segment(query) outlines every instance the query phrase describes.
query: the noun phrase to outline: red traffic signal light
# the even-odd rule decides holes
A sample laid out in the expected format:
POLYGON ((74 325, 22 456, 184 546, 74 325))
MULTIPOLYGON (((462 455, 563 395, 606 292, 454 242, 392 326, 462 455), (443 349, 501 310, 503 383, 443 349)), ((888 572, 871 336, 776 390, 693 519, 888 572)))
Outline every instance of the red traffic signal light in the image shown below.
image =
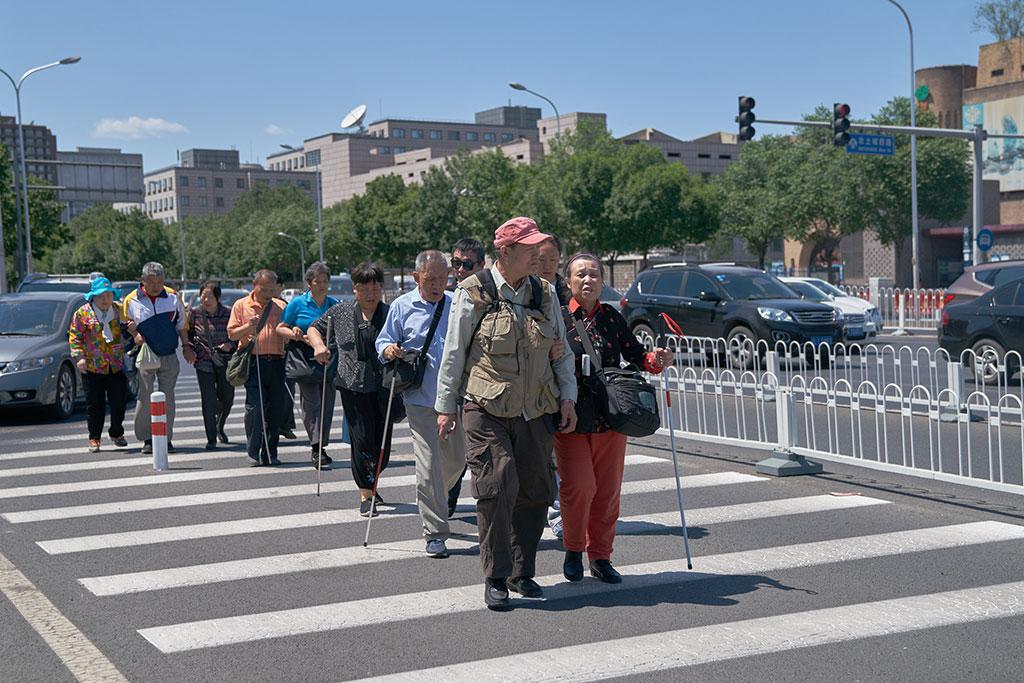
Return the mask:
POLYGON ((850 139, 850 135, 846 132, 850 126, 848 118, 851 110, 848 104, 842 103, 834 103, 833 108, 832 128, 833 134, 833 145, 841 147, 845 147, 850 139))
POLYGON ((756 103, 753 97, 741 96, 738 99, 738 115, 736 119, 739 125, 738 138, 741 141, 748 141, 752 139, 756 133, 756 129, 751 125, 757 120, 753 110, 756 103))

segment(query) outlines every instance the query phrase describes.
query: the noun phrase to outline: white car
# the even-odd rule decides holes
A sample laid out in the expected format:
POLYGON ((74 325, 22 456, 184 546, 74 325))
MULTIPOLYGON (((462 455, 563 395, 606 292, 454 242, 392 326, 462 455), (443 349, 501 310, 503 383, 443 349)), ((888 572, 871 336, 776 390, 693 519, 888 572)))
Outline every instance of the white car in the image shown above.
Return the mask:
POLYGON ((831 305, 844 316, 844 337, 846 341, 862 341, 876 336, 882 329, 881 315, 875 306, 869 302, 849 295, 823 280, 807 277, 784 277, 779 278, 796 292, 806 299, 831 305))

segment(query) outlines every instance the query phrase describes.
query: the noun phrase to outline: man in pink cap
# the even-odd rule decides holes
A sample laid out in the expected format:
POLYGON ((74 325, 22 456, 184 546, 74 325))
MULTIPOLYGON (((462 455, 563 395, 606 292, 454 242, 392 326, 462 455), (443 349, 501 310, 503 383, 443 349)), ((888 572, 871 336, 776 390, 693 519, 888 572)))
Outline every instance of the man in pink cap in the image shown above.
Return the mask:
POLYGON ((481 560, 485 576, 485 605, 495 610, 508 608, 509 589, 531 599, 543 596, 541 588, 534 580, 536 551, 546 523, 546 513, 556 494, 551 454, 555 431, 572 432, 576 424, 574 357, 568 346, 558 360, 550 360, 551 347, 565 336, 564 321, 552 285, 530 273, 537 272, 538 245, 549 238, 530 217, 517 217, 506 222, 495 231, 496 260, 493 266, 462 280, 455 292, 439 375, 435 407, 440 437, 447 438, 453 432, 458 401, 463 401, 463 424, 467 441, 467 458, 477 510, 481 560))

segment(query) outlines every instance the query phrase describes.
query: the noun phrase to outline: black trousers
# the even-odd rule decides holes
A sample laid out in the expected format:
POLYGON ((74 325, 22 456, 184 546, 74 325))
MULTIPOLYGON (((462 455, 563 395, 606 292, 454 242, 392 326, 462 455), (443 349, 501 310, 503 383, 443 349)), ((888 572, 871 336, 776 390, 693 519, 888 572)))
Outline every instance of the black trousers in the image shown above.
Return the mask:
POLYGON ((196 374, 200 392, 202 412, 207 441, 211 443, 216 443, 218 432, 223 431, 234 401, 235 387, 230 384, 226 377, 226 369, 214 367, 211 371, 197 369, 196 374))
POLYGON ((246 383, 245 418, 245 428, 247 440, 247 455, 253 460, 260 460, 263 452, 263 460, 277 457, 279 436, 286 406, 285 366, 283 357, 254 357, 246 383), (264 430, 266 434, 266 444, 264 440, 264 430))
POLYGON ((123 422, 126 410, 128 389, 126 376, 123 370, 108 374, 88 372, 82 374, 87 403, 87 420, 89 439, 100 439, 102 434, 106 410, 109 404, 110 416, 110 427, 108 433, 112 439, 124 435, 123 422))
POLYGON ((392 428, 390 424, 385 425, 385 413, 386 409, 376 392, 368 393, 358 393, 339 387, 344 413, 348 422, 351 447, 351 467, 353 478, 360 489, 368 490, 373 489, 382 440, 386 439, 381 470, 387 467, 391 450, 392 428))

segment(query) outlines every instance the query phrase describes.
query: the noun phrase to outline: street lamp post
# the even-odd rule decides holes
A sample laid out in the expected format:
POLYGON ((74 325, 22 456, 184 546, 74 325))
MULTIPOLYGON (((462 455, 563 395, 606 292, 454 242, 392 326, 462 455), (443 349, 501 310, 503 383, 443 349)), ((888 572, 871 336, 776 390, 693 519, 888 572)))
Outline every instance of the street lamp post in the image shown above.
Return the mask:
POLYGON ((306 269, 305 264, 304 246, 300 240, 284 232, 280 231, 276 233, 276 234, 292 241, 298 245, 300 253, 301 270, 300 277, 303 277, 306 269))
POLYGON ((72 64, 79 62, 81 58, 76 56, 74 57, 67 57, 54 62, 30 69, 24 73, 17 82, 5 71, 0 68, 0 73, 7 77, 14 88, 16 96, 17 121, 20 169, 21 174, 24 230, 24 248, 25 274, 33 273, 30 219, 29 214, 27 176, 25 161, 25 151, 20 97, 21 86, 30 75, 56 66, 72 64))
POLYGON ((515 90, 524 91, 544 100, 549 104, 550 104, 555 113, 556 119, 556 141, 560 143, 560 131, 561 133, 560 116, 556 106, 552 100, 541 94, 529 89, 522 84, 517 82, 509 82, 508 85, 515 90))
MULTIPOLYGON (((321 174, 318 162, 316 169, 315 185, 315 202, 317 214, 317 231, 319 247, 319 260, 324 263, 324 248, 322 218, 322 205, 321 174)), ((291 145, 286 144, 280 144, 279 147, 292 151, 299 151, 291 145)))
MULTIPOLYGON (((920 300, 916 292, 920 287, 919 234, 917 169, 917 152, 916 135, 912 133, 910 137, 911 149, 911 182, 912 226, 912 266, 913 288, 915 292, 915 302, 914 309, 916 315, 920 300)), ((912 128, 916 126, 916 103, 915 99, 916 79, 914 64, 914 50, 913 29, 908 13, 896 0, 887 0, 903 14, 909 31, 910 53, 910 124, 912 128)))

